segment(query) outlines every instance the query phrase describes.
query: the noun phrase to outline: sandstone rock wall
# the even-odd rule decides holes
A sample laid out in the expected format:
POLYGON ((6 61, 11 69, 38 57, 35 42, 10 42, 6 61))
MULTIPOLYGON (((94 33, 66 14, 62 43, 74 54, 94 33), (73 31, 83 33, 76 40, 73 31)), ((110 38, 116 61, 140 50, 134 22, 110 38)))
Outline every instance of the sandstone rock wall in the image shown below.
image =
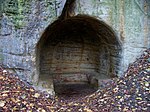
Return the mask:
MULTIPOLYGON (((0 63, 6 68, 14 72, 18 72, 21 77, 26 77, 30 82, 34 76, 35 72, 35 64, 36 58, 35 51, 36 45, 41 35, 45 28, 57 18, 60 14, 64 5, 65 0, 5 0, 1 1, 0 8, 0 63)), ((88 14, 96 17, 104 21, 113 28, 116 32, 122 44, 123 51, 122 52, 122 57, 120 71, 120 76, 124 70, 127 68, 128 64, 134 61, 138 55, 140 57, 141 52, 148 47, 150 47, 150 4, 149 0, 77 0, 76 14, 88 14)))

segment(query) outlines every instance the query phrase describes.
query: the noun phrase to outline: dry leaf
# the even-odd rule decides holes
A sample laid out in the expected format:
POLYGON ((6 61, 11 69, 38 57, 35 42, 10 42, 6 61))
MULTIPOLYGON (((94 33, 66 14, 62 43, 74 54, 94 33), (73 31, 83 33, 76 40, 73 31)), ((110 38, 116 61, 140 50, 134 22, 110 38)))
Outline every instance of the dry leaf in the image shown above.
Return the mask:
POLYGON ((0 107, 3 107, 5 105, 6 101, 0 101, 0 107))
POLYGON ((39 93, 35 93, 33 97, 37 98, 41 95, 39 93))

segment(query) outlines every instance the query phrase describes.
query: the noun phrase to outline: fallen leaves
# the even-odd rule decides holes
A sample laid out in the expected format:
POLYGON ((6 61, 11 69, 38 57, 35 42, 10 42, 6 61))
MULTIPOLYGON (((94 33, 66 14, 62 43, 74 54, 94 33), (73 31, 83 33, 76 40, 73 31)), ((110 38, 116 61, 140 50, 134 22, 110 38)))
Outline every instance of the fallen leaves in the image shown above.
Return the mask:
POLYGON ((86 112, 94 112, 92 110, 88 108, 87 108, 82 109, 86 112))
POLYGON ((149 89, 150 73, 149 75, 150 67, 150 49, 147 49, 142 56, 129 66, 123 77, 118 78, 117 80, 109 81, 105 84, 104 88, 98 90, 92 94, 91 95, 83 96, 78 97, 78 100, 76 97, 78 96, 64 98, 64 99, 57 97, 53 100, 50 95, 35 90, 32 86, 28 86, 22 81, 17 77, 0 68, 0 111, 5 112, 13 111, 32 112, 58 112, 59 109, 60 111, 61 112, 138 112, 136 111, 148 112, 150 104, 149 103, 149 95, 150 91, 149 89), (66 101, 67 98, 71 98, 67 100, 66 101))

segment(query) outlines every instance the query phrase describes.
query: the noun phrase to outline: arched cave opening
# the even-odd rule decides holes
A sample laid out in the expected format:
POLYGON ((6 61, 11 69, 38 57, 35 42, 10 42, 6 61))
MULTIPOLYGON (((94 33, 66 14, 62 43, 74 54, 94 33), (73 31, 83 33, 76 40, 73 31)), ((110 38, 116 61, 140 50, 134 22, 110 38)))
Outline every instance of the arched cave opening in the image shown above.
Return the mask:
POLYGON ((60 93, 68 87, 70 88, 70 85, 80 85, 85 84, 90 85, 95 88, 98 88, 99 84, 102 80, 109 79, 117 76, 119 70, 119 66, 121 47, 120 43, 115 33, 111 27, 110 27, 104 22, 90 16, 84 15, 79 15, 71 17, 62 20, 57 20, 46 28, 37 45, 36 64, 37 62, 38 80, 39 84, 41 84, 43 88, 49 88, 54 89, 56 93, 60 93))

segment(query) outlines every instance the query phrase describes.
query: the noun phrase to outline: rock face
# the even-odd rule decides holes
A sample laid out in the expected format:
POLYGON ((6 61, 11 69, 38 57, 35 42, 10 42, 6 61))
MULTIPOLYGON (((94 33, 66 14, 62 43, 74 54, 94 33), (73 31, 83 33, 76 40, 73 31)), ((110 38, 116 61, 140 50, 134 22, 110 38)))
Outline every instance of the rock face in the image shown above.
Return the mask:
MULTIPOLYGON (((26 79, 30 82, 37 82, 38 78, 37 74, 38 70, 36 70, 38 63, 36 63, 36 47, 39 40, 44 29, 56 19, 60 15, 66 0, 52 0, 48 1, 44 0, 30 0, 26 1, 8 0, 4 0, 0 5, 0 64, 11 71, 18 73, 21 77, 26 79)), ((138 1, 134 0, 130 1, 112 0, 100 0, 102 1, 96 0, 78 0, 76 3, 77 6, 75 12, 77 14, 87 14, 95 17, 103 21, 114 29, 121 43, 122 48, 120 65, 119 72, 117 75, 121 75, 126 69, 128 65, 136 59, 136 57, 140 55, 146 48, 150 47, 150 13, 149 15, 150 9, 150 4, 149 0, 144 0, 146 1, 140 0, 138 1)), ((54 54, 58 55, 59 51, 54 54)), ((55 67, 55 64, 51 65, 55 67)), ((95 66, 94 69, 98 69, 95 66)), ((92 58, 92 62, 94 62, 92 58)))

